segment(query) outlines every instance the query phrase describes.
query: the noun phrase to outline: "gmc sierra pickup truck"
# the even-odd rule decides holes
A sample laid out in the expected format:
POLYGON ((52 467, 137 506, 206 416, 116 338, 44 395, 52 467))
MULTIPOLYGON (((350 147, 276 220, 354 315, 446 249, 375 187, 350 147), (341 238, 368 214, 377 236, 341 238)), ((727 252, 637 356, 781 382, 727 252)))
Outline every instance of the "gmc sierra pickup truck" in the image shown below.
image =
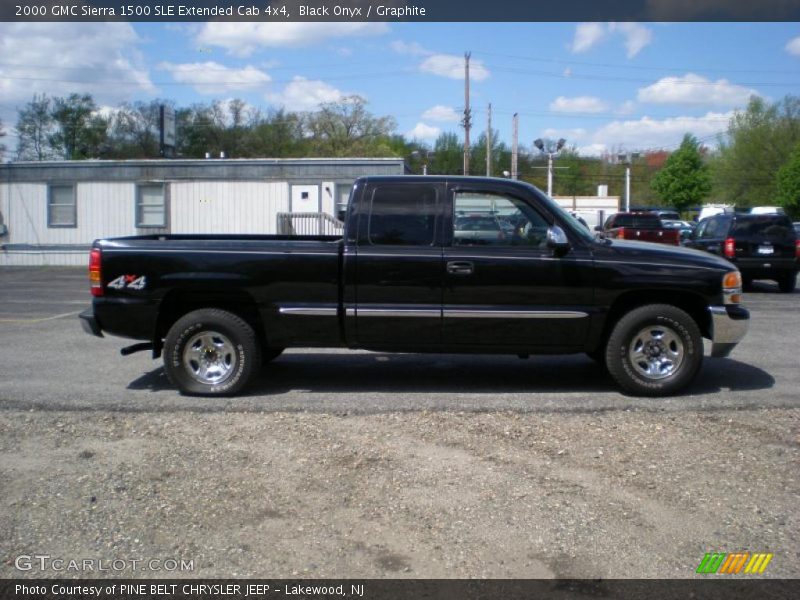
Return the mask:
POLYGON ((746 333, 750 315, 741 305, 741 275, 729 261, 707 253, 670 246, 596 238, 536 187, 507 179, 432 176, 362 177, 353 186, 343 236, 148 235, 95 241, 91 250, 89 273, 94 305, 80 316, 86 332, 144 340, 122 350, 123 354, 145 349, 163 358, 167 375, 183 394, 228 395, 240 392, 262 365, 290 347, 341 347, 400 352, 497 353, 514 355, 584 353, 604 364, 623 391, 638 395, 670 395, 683 390, 698 373, 703 357, 703 337, 712 340, 711 356, 726 357, 746 333), (512 224, 491 229, 482 222, 512 224))

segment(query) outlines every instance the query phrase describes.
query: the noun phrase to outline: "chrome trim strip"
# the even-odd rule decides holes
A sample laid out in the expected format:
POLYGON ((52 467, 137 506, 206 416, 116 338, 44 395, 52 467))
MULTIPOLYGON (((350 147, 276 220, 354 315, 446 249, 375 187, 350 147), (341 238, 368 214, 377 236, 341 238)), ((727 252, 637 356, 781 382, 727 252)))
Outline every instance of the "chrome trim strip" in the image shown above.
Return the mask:
POLYGON ((279 313, 285 315, 312 316, 337 316, 337 308, 306 307, 279 307, 279 313))
POLYGON ((525 311, 503 310, 478 310, 444 309, 444 318, 501 318, 524 319, 571 319, 586 318, 590 314, 579 311, 525 311))
POLYGON ((406 317, 429 318, 439 318, 443 315, 441 309, 398 309, 394 308, 390 309, 372 308, 358 308, 353 310, 355 315, 361 317, 406 317))

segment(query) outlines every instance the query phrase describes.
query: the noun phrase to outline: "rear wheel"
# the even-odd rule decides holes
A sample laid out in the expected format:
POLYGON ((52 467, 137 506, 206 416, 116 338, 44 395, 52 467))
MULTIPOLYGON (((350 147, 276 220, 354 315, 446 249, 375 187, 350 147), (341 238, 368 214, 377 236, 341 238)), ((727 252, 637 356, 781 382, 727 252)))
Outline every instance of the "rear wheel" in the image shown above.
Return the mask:
POLYGON ((215 396, 236 394, 245 387, 260 364, 260 349, 252 327, 235 314, 219 309, 201 309, 189 313, 178 320, 170 329, 165 339, 164 364, 167 375, 183 394, 215 396))
POLYGON ((678 393, 692 381, 702 364, 703 352, 702 338, 698 326, 689 314, 675 306, 654 304, 636 308, 621 318, 612 331, 606 349, 606 364, 611 375, 624 390, 636 395, 649 396, 663 396, 678 393))
POLYGON ((793 292, 796 288, 796 284, 797 280, 796 274, 793 272, 780 278, 778 281, 779 288, 781 292, 785 293, 789 293, 793 292))

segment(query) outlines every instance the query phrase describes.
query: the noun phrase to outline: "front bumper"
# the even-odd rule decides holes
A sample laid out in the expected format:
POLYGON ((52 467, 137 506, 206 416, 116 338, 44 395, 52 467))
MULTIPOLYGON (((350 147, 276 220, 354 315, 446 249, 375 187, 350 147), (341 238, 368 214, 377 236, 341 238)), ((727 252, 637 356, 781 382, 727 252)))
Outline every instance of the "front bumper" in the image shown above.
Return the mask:
POLYGON ((717 358, 726 358, 746 334, 749 326, 749 311, 738 305, 727 305, 723 306, 709 306, 712 322, 711 336, 712 344, 711 356, 717 358))
POLYGON ((93 335, 99 337, 104 337, 102 333, 100 325, 94 315, 94 310, 91 308, 80 313, 79 317, 82 327, 87 334, 93 335))

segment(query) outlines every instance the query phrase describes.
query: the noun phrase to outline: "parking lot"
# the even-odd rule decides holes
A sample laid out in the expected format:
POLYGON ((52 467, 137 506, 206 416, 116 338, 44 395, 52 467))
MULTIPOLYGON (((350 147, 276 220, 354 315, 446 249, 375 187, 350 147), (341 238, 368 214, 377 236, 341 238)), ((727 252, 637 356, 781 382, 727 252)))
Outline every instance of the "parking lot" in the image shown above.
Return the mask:
POLYGON ((90 302, 84 269, 4 268, 0 276, 0 576, 58 576, 54 570, 20 572, 14 565, 17 556, 41 554, 64 558, 191 560, 194 568, 184 573, 126 570, 110 576, 423 577, 590 577, 595 578, 692 577, 705 552, 774 552, 764 577, 800 577, 800 358, 800 292, 781 294, 774 283, 757 283, 744 299, 752 314, 750 333, 728 359, 707 359, 697 380, 686 395, 661 400, 623 396, 602 369, 583 355, 521 359, 511 357, 388 354, 331 350, 290 350, 267 368, 242 398, 182 398, 167 382, 160 365, 145 352, 122 358, 118 350, 131 341, 86 336, 76 317, 90 302))

